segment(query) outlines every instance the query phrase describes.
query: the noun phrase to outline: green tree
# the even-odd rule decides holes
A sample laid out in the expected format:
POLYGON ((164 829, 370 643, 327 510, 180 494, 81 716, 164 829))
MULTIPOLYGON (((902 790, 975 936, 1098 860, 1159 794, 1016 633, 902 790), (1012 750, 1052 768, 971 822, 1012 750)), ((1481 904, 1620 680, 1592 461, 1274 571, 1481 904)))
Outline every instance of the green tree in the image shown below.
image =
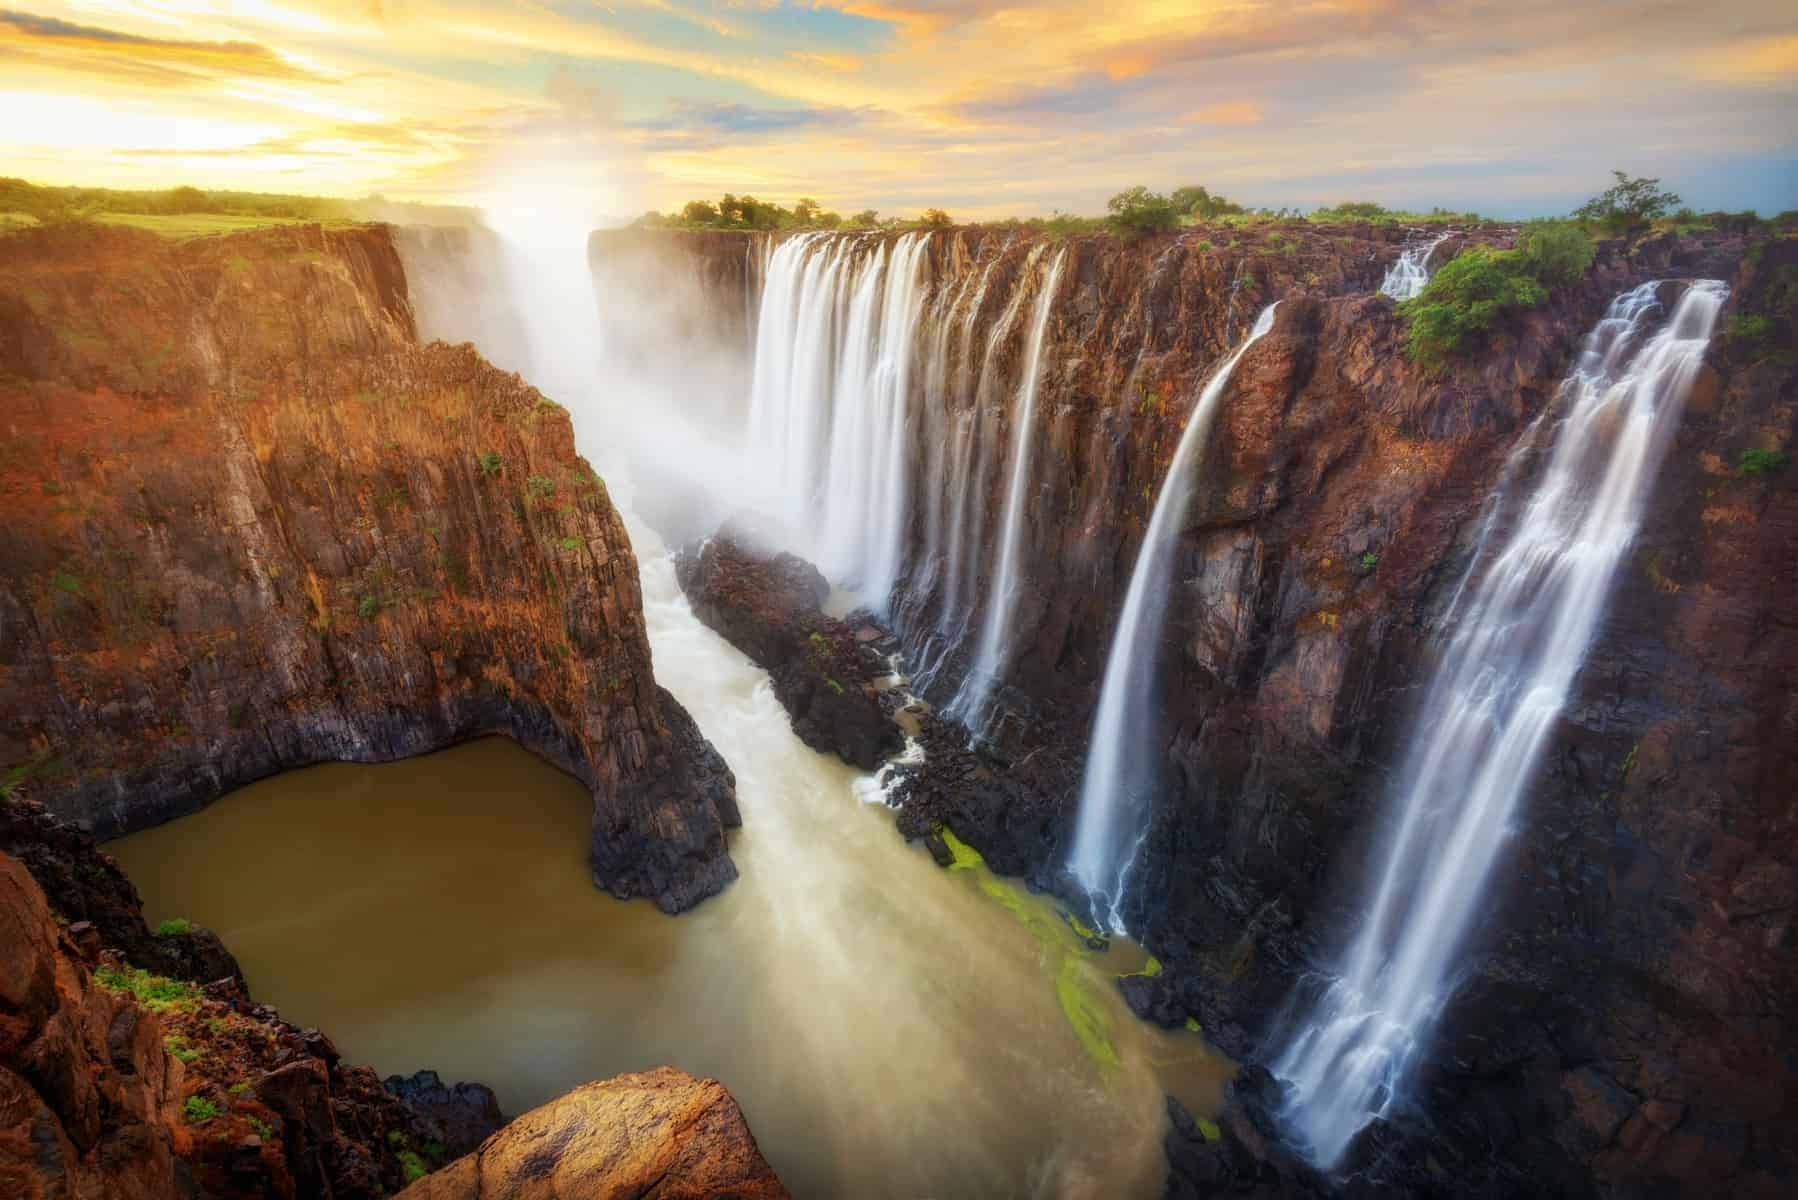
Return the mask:
POLYGON ((1204 186, 1187 186, 1176 189, 1170 196, 1170 201, 1178 212, 1204 220, 1209 220, 1224 215, 1238 214, 1244 211, 1243 206, 1211 193, 1204 186))
POLYGON ((870 227, 879 224, 879 215, 877 211, 872 209, 865 209, 853 215, 849 220, 849 224, 853 226, 870 227))
POLYGON ((1662 216, 1680 203, 1679 195, 1659 188, 1659 178, 1630 177, 1620 170, 1613 170, 1615 185, 1590 200, 1575 211, 1574 216, 1583 221, 1597 223, 1609 232, 1621 234, 1644 226, 1654 219, 1662 216))
POLYGON ((815 199, 807 198, 800 198, 793 207, 792 213, 795 223, 804 225, 813 223, 822 209, 815 199))
POLYGON ((922 224, 929 227, 936 228, 949 227, 954 223, 951 217, 944 209, 932 207, 924 210, 920 219, 922 224))
POLYGON ((1179 225, 1181 213, 1169 198, 1139 185, 1114 195, 1108 202, 1108 222, 1113 229, 1128 236, 1140 236, 1174 229, 1179 225))
POLYGON ((720 216, 719 209, 710 202, 703 200, 694 200, 687 203, 681 211, 681 217, 686 223, 697 225, 711 225, 717 223, 720 216))

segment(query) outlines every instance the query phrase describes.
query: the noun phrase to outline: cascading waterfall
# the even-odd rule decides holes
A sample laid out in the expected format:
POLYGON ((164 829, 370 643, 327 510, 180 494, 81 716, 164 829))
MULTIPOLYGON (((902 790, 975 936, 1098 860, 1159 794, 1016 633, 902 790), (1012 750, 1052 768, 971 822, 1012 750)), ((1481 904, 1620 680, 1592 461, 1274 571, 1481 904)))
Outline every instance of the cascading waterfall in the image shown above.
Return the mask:
POLYGON ((1010 632, 1017 606, 1019 543, 1027 483, 1031 475, 1031 450, 1035 440, 1035 404, 1040 382, 1044 340, 1066 257, 1066 250, 1057 253, 1038 294, 1012 422, 1011 456, 1004 508, 999 529, 999 558, 971 668, 948 711, 978 733, 984 723, 991 693, 1009 659, 1010 632))
POLYGON ((1398 301, 1410 300, 1422 291, 1431 276, 1429 263, 1436 250, 1453 232, 1440 234, 1426 243, 1418 243, 1403 249, 1398 258, 1388 270, 1378 291, 1398 301))
POLYGON ((1556 399, 1561 416, 1547 462, 1495 557, 1456 595, 1466 605, 1451 631, 1422 706, 1393 799, 1396 819, 1360 930, 1346 950, 1340 973, 1292 1036, 1274 1071, 1295 1086, 1287 1117, 1320 1166, 1336 1164, 1358 1131, 1402 1095, 1411 1066, 1457 982, 1457 957, 1545 743, 1593 638, 1617 566, 1636 532, 1644 505, 1728 292, 1720 281, 1701 281, 1687 287, 1664 326, 1643 340, 1661 311, 1661 284, 1648 284, 1618 298, 1592 333, 1556 399))
POLYGON ((1192 469, 1204 447, 1218 405, 1241 356, 1272 327, 1277 302, 1263 309, 1247 337, 1214 372, 1191 412, 1158 497, 1134 567, 1108 657, 1083 780, 1070 868, 1093 902, 1094 915, 1115 931, 1123 928, 1121 908, 1127 874, 1148 824, 1149 807, 1156 784, 1155 755, 1150 739, 1157 693, 1154 684, 1174 547, 1192 492, 1192 469))
POLYGON ((928 234, 911 233, 889 246, 884 240, 805 234, 782 241, 769 256, 760 308, 750 406, 750 469, 768 481, 770 506, 827 576, 863 591, 871 603, 884 606, 902 566, 908 517, 910 477, 907 467, 915 345, 926 293, 923 278, 928 234))

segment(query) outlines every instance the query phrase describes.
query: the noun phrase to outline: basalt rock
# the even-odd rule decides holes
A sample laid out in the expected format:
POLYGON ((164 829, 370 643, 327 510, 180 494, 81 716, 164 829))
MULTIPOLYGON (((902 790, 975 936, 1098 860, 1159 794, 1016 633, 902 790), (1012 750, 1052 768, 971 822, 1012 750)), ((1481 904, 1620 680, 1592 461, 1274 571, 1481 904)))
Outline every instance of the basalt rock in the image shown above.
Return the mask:
POLYGON ((388 1076, 384 1082, 385 1089, 405 1105, 424 1128, 427 1140, 443 1146, 445 1154, 450 1159, 458 1158, 474 1149, 505 1122, 494 1092, 483 1084, 466 1082, 445 1084, 434 1070, 421 1070, 410 1076, 388 1076))
POLYGON ((790 554, 766 554, 752 548, 741 534, 727 528, 699 545, 685 549, 676 561, 677 577, 697 616, 771 674, 776 695, 790 715, 795 733, 811 748, 836 754, 850 764, 871 771, 903 747, 903 734, 885 710, 875 680, 884 670, 875 652, 858 638, 856 628, 821 611, 831 588, 813 566, 790 554))
POLYGON ((34 801, 0 794, 0 850, 22 862, 45 893, 53 910, 66 922, 91 924, 95 944, 118 948, 132 964, 163 975, 199 983, 227 980, 241 987, 244 977, 235 959, 212 931, 183 921, 175 928, 152 932, 144 922, 139 894, 113 858, 100 850, 90 832, 57 820, 34 801))
POLYGON ((734 811, 729 777, 652 673, 634 554, 603 484, 577 454, 567 412, 463 346, 417 344, 405 275, 386 228, 291 227, 177 243, 129 230, 74 225, 9 235, 0 273, 0 403, 8 414, 7 469, 0 478, 0 687, 0 760, 18 790, 106 838, 188 813, 234 787, 282 770, 325 760, 385 761, 493 733, 508 735, 576 776, 592 791, 595 883, 619 897, 645 896, 676 912, 720 890, 735 874, 723 836, 734 811))
POLYGON ((562 1197, 655 1197, 659 1200, 707 1200, 728 1196, 742 1200, 778 1200, 789 1195, 763 1158, 736 1102, 718 1081, 698 1079, 670 1067, 588 1084, 521 1116, 464 1158, 410 1186, 402 1195, 407 1200, 543 1200, 562 1197))

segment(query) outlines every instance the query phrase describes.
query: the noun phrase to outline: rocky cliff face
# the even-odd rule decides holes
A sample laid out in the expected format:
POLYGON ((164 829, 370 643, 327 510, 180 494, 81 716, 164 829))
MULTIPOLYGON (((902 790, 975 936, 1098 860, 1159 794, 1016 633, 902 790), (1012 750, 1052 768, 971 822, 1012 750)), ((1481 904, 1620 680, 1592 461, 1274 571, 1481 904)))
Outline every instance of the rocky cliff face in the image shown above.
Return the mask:
MULTIPOLYGON (((1375 1128, 1354 1160, 1383 1186, 1425 1194, 1477 1188, 1641 1195, 1679 1188, 1776 1195, 1798 1170, 1791 1001, 1798 978, 1790 925, 1798 892, 1791 690, 1795 486, 1790 469, 1743 469, 1742 451, 1792 448, 1798 257, 1790 238, 1740 226, 1702 235, 1605 243, 1587 280, 1504 328, 1476 358, 1437 378, 1408 364, 1393 303, 1369 294, 1397 247, 1352 229, 1228 247, 1204 232, 1134 244, 1076 239, 1050 323, 1023 548, 1022 590, 998 744, 972 753, 945 733, 901 790, 910 835, 946 821, 998 866, 1058 888, 1102 658, 1156 492, 1204 373, 1268 300, 1284 298, 1273 331, 1244 356, 1218 417, 1180 540, 1164 657, 1165 784, 1130 918, 1167 969, 1127 988, 1139 1011, 1171 1023, 1195 1016, 1227 1051, 1252 1059, 1276 1031, 1296 977, 1325 958, 1355 914, 1369 834, 1443 615, 1512 447, 1553 395, 1576 347, 1614 295, 1652 278, 1723 277, 1734 292, 1605 624, 1554 740, 1466 986, 1445 1020, 1406 1132, 1430 1126, 1434 1169, 1393 1130, 1375 1128)), ((902 631, 936 626, 927 544, 919 537, 894 616, 902 631)), ((932 269, 953 270, 973 234, 934 238, 932 269)), ((1258 1167, 1236 1172, 1244 1186, 1286 1186, 1258 1167)), ((991 513, 1003 504, 995 479, 975 500, 991 513)))
POLYGON ((129 231, 75 226, 10 235, 0 261, 0 401, 7 415, 0 557, 0 709, 14 715, 0 734, 10 784, 107 837, 189 812, 243 782, 310 762, 399 758, 492 732, 508 735, 580 778, 594 793, 592 855, 595 883, 621 897, 648 896, 672 912, 692 905, 734 878, 723 830, 736 822, 732 778, 684 712, 653 680, 632 547, 601 481, 576 453, 567 412, 465 347, 417 344, 405 276, 386 229, 285 228, 177 244, 129 231))

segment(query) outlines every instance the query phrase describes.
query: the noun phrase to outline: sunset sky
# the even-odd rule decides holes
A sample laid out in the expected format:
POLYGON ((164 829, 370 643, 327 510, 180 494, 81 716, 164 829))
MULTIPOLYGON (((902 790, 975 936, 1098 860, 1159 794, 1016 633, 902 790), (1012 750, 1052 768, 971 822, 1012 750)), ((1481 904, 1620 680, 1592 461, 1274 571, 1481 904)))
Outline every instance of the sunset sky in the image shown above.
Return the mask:
POLYGON ((483 203, 524 184, 562 191, 596 215, 624 216, 726 191, 902 214, 935 204, 967 217, 1098 210, 1122 186, 1202 183, 1249 204, 1306 206, 1352 198, 1520 215, 1563 211, 1603 185, 1612 166, 1661 177, 1697 208, 1798 208, 1798 7, 1789 0, 1694 2, 1326 0, 1288 3, 899 0, 471 4, 451 0, 18 0, 0 13, 0 173, 42 182, 148 187, 176 184, 483 203))

